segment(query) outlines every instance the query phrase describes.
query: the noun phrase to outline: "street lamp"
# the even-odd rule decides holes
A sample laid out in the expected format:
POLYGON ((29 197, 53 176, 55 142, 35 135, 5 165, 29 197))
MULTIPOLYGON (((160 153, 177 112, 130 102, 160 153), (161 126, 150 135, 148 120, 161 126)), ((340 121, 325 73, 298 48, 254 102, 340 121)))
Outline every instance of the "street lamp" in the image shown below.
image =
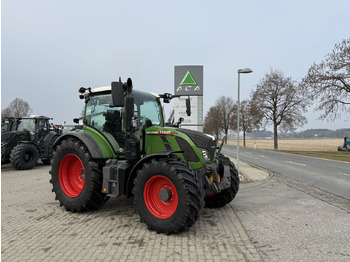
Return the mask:
POLYGON ((239 69, 238 72, 238 95, 237 115, 237 170, 239 175, 239 150, 240 146, 239 139, 239 120, 240 102, 240 74, 245 74, 254 72, 249 68, 245 68, 243 69, 239 69))

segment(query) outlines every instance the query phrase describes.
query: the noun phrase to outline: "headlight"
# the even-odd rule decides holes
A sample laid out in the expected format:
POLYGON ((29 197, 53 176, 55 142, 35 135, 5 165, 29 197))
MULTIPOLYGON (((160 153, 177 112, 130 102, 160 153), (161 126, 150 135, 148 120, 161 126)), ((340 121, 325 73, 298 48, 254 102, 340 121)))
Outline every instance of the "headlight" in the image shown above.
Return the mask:
POLYGON ((202 150, 204 151, 201 151, 202 154, 205 160, 208 161, 210 160, 208 153, 209 152, 202 150))

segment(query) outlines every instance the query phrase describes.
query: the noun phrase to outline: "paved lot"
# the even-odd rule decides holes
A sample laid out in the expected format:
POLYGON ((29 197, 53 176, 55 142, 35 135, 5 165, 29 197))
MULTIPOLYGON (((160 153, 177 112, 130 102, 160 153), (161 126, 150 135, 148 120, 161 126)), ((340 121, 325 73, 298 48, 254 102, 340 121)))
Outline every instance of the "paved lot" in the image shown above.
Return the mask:
POLYGON ((66 212, 54 198, 49 181, 50 177, 48 172, 51 167, 45 166, 37 166, 34 170, 24 171, 17 171, 5 164, 2 168, 1 181, 1 227, 2 261, 148 261, 262 261, 262 258, 234 212, 235 206, 235 200, 229 205, 223 208, 215 210, 205 209, 202 216, 190 230, 177 235, 168 236, 149 231, 145 225, 140 223, 138 215, 134 213, 134 209, 130 199, 120 198, 114 198, 110 200, 98 211, 81 214, 66 212))
POLYGON ((8 166, 2 166, 1 183, 1 205, 2 261, 166 261, 308 261, 350 261, 350 201, 278 175, 269 175, 264 171, 241 163, 241 170, 246 180, 256 182, 241 184, 240 190, 236 198, 230 205, 217 210, 204 209, 202 216, 189 231, 169 236, 149 231, 145 225, 140 223, 130 199, 122 198, 112 198, 99 210, 82 214, 66 212, 55 200, 49 182, 49 166, 40 166, 28 171, 17 171, 8 166))

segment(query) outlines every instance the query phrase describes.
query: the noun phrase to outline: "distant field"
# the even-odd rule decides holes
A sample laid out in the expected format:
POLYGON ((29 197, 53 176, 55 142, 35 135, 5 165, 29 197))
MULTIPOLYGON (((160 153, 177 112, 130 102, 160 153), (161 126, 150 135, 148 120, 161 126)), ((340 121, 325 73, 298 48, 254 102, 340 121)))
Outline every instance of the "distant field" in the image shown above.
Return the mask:
MULTIPOLYGON (((279 151, 308 156, 317 157, 328 159, 344 161, 350 162, 350 152, 341 152, 337 151, 338 146, 342 145, 344 140, 342 139, 323 139, 319 138, 317 139, 279 139, 278 144, 279 151)), ((266 150, 273 150, 273 139, 246 139, 246 147, 259 149, 266 150)), ((234 140, 228 140, 228 145, 236 145, 238 141, 234 140)), ((240 140, 240 146, 243 146, 243 140, 240 140)))
MULTIPOLYGON (((337 151, 338 146, 342 145, 344 140, 342 139, 278 139, 278 149, 282 151, 286 150, 289 151, 337 151)), ((254 148, 254 142, 256 145, 256 149, 273 150, 273 143, 274 143, 273 139, 246 139, 246 147, 250 148, 254 148)), ((227 144, 235 145, 237 144, 237 140, 229 140, 227 144)), ((240 145, 243 146, 243 139, 240 140, 240 145)))

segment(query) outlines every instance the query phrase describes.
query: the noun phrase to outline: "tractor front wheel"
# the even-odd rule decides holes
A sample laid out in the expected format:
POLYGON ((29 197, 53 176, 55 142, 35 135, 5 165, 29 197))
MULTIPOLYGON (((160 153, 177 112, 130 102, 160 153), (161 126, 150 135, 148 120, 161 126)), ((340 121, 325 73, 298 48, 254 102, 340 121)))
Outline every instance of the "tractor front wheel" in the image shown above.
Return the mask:
POLYGON ((148 162, 144 163, 142 168, 138 171, 137 176, 134 181, 134 187, 133 191, 136 210, 140 217, 140 220, 146 224, 150 230, 154 230, 158 232, 167 234, 179 232, 185 230, 194 224, 201 214, 204 204, 204 191, 202 179, 184 163, 175 157, 171 158, 154 159, 148 162))
POLYGON ((34 144, 26 143, 19 143, 12 151, 10 157, 10 161, 13 167, 18 170, 27 170, 31 169, 37 164, 39 157, 39 153, 37 148, 34 144))
POLYGON ((75 139, 70 138, 62 141, 56 148, 52 162, 51 177, 50 184, 51 182, 53 187, 52 191, 56 194, 56 200, 59 200, 60 206, 64 206, 67 211, 78 212, 82 212, 96 209, 103 205, 108 199, 105 194, 102 193, 102 168, 100 164, 92 159, 84 144, 75 139))
POLYGON ((234 165, 230 160, 229 158, 222 155, 220 155, 219 158, 219 164, 218 173, 219 177, 223 177, 224 171, 224 166, 229 166, 230 174, 231 186, 214 195, 206 195, 205 200, 205 207, 208 208, 219 208, 224 206, 230 203, 235 197, 239 189, 239 185, 240 181, 239 179, 238 172, 234 165))

